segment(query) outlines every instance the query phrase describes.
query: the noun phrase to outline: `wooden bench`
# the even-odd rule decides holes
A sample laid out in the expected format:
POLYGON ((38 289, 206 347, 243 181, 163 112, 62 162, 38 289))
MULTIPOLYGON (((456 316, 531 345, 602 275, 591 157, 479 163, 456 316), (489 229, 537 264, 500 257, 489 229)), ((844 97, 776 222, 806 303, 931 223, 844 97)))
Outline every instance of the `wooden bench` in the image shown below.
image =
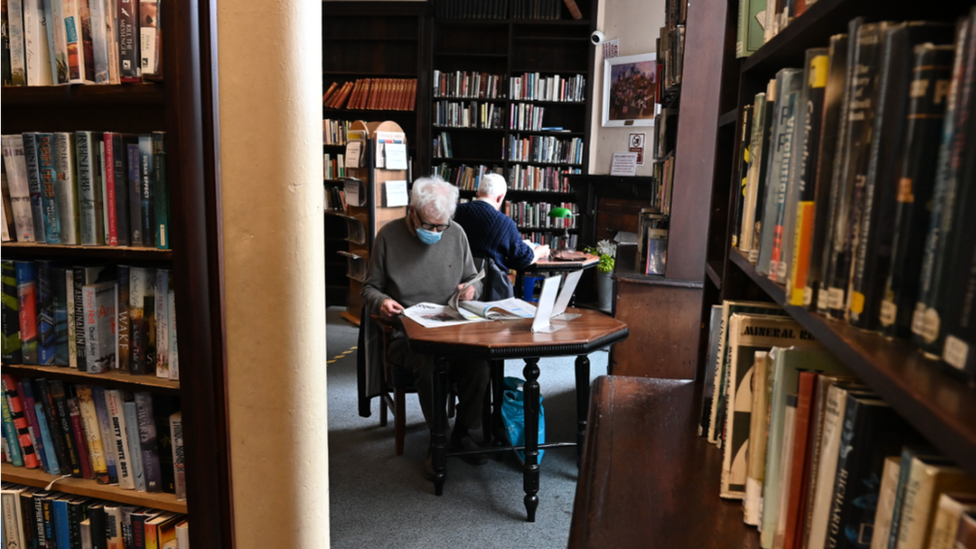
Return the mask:
POLYGON ((722 451, 697 436, 701 387, 690 380, 655 379, 620 376, 601 376, 593 383, 588 422, 570 532, 568 548, 630 548, 759 549, 758 531, 742 523, 741 502, 719 499, 722 451))

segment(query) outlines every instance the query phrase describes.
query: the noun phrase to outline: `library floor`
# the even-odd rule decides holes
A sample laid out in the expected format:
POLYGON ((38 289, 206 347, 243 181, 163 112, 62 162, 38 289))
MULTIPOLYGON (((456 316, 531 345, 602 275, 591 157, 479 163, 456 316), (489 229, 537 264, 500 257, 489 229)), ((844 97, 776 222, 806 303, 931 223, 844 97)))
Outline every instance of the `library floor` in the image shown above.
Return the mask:
MULTIPOLYGON (((333 306, 327 310, 327 333, 328 363, 331 548, 336 549, 387 548, 561 548, 567 545, 577 475, 575 447, 546 451, 541 464, 540 503, 535 524, 525 522, 521 471, 517 458, 508 454, 502 463, 491 460, 483 466, 471 466, 455 458, 450 459, 444 496, 434 497, 432 484, 422 479, 421 466, 429 439, 416 396, 408 395, 405 455, 395 456, 392 424, 382 429, 378 424, 378 404, 374 402, 373 417, 363 418, 356 413, 356 351, 341 355, 356 345, 357 329, 339 317, 342 309, 333 306)), ((575 389, 573 358, 540 360, 540 380, 548 440, 575 440, 575 389)), ((591 355, 591 376, 606 374, 607 352, 598 351, 591 355)), ((506 375, 521 378, 522 362, 507 361, 506 375)))

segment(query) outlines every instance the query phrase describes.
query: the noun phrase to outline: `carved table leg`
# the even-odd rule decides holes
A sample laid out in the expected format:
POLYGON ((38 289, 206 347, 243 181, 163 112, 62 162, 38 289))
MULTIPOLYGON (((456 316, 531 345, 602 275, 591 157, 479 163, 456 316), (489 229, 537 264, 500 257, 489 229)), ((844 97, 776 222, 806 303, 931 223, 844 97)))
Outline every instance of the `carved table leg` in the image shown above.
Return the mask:
POLYGON ((538 441, 539 425, 539 398, 540 390, 538 380, 540 372, 538 365, 539 358, 526 358, 523 373, 526 380, 523 390, 524 391, 525 459, 523 470, 524 503, 527 513, 527 522, 535 522, 535 516, 539 501, 537 494, 539 487, 538 441))
POLYGON ((579 467, 582 454, 588 415, 588 410, 590 386, 589 380, 590 374, 590 361, 587 355, 579 355, 575 361, 576 393, 576 402, 578 426, 577 431, 577 467, 579 467))
POLYGON ((447 436, 446 397, 448 382, 447 359, 437 357, 432 390, 433 405, 432 409, 433 419, 433 426, 431 432, 432 456, 432 463, 435 475, 434 480, 435 494, 439 496, 443 494, 443 487, 446 479, 447 443, 447 436))

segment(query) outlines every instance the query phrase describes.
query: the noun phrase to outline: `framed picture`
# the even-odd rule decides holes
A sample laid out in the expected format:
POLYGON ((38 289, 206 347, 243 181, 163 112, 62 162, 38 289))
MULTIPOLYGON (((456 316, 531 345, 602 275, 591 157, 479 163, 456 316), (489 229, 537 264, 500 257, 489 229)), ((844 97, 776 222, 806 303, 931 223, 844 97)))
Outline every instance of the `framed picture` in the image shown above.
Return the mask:
POLYGON ((651 53, 606 59, 604 63, 604 78, 602 126, 607 127, 642 126, 654 126, 657 80, 656 53, 651 53))

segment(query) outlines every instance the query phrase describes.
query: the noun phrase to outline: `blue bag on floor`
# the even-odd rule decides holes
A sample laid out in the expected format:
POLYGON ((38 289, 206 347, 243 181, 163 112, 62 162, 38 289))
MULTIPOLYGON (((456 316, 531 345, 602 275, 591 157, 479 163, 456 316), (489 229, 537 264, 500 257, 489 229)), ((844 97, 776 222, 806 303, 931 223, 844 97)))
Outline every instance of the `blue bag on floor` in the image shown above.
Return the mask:
MULTIPOLYGON (((512 377, 504 377, 504 383, 503 400, 501 408, 501 413, 504 426, 510 442, 514 446, 524 446, 525 442, 524 407, 524 393, 522 389, 525 381, 521 379, 512 377)), ((544 410, 542 404, 543 397, 539 396, 539 427, 538 444, 543 444, 545 440, 544 410)), ((541 463, 544 451, 540 449, 537 462, 541 463)), ((524 452, 518 450, 518 454, 524 463, 525 457, 524 452)))

